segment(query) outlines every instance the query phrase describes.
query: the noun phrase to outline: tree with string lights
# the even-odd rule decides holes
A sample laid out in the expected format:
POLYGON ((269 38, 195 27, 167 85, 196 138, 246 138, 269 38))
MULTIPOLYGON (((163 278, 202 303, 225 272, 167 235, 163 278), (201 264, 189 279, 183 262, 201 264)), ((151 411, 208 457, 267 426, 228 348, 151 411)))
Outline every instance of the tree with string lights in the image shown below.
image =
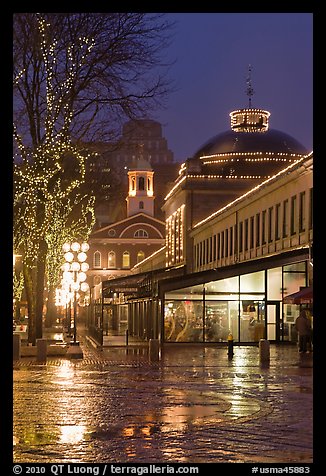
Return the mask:
POLYGON ((82 155, 69 143, 62 145, 56 143, 52 146, 42 147, 37 156, 37 160, 14 166, 14 247, 22 254, 25 289, 28 307, 29 321, 29 339, 33 344, 42 333, 43 294, 46 268, 49 285, 57 285, 57 276, 53 271, 53 267, 60 260, 61 250, 60 244, 66 241, 67 237, 87 239, 94 224, 94 197, 80 194, 82 188, 85 172, 85 163, 86 157, 82 155), (67 181, 65 177, 64 163, 62 159, 68 155, 70 161, 74 159, 75 167, 78 163, 77 173, 67 181))
POLYGON ((28 306, 29 326, 29 342, 35 343, 37 338, 42 337, 42 318, 44 302, 44 286, 47 280, 54 287, 57 278, 53 268, 59 262, 60 244, 69 238, 87 240, 94 222, 93 197, 92 191, 85 182, 86 163, 92 154, 84 145, 93 141, 113 137, 121 122, 128 118, 142 117, 149 110, 160 104, 169 90, 166 78, 159 68, 161 51, 167 44, 165 35, 170 27, 161 14, 124 13, 15 13, 13 25, 14 39, 13 46, 14 98, 14 251, 22 254, 24 286, 28 306))

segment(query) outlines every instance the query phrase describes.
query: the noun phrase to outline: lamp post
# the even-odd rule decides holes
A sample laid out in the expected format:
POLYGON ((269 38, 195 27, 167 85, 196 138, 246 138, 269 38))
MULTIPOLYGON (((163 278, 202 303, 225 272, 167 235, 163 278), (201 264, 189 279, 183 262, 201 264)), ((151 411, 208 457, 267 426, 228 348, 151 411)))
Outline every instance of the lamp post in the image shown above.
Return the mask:
POLYGON ((71 244, 66 242, 63 247, 65 262, 62 267, 63 271, 63 279, 66 283, 66 287, 72 297, 73 305, 73 317, 74 321, 73 324, 74 328, 73 339, 70 344, 67 354, 72 358, 83 358, 83 354, 81 349, 77 340, 77 308, 79 295, 78 291, 83 290, 86 278, 86 272, 89 266, 86 262, 87 256, 86 252, 88 251, 89 247, 88 243, 84 242, 82 243, 74 242, 71 244))
POLYGON ((56 291, 55 305, 59 308, 61 308, 61 311, 64 316, 64 327, 67 327, 67 337, 72 337, 71 332, 71 294, 69 290, 70 285, 63 278, 61 282, 61 287, 57 288, 56 291))

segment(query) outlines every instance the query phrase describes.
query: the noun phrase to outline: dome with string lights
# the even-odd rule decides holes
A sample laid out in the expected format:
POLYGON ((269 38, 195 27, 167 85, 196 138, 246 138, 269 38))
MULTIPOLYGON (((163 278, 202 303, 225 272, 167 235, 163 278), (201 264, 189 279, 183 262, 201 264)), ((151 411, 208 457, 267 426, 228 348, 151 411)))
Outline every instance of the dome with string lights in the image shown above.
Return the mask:
POLYGON ((269 120, 270 112, 250 107, 231 112, 231 130, 219 134, 209 140, 197 150, 192 159, 189 160, 188 168, 196 164, 200 169, 200 174, 214 174, 220 178, 259 179, 266 179, 291 163, 308 154, 308 150, 290 135, 277 130, 269 129, 269 120))
POLYGON ((254 93, 251 83, 251 67, 249 67, 249 75, 247 79, 247 88, 246 92, 249 99, 249 107, 230 112, 231 126, 230 130, 221 133, 213 137, 203 144, 187 162, 182 171, 197 168, 199 174, 214 174, 219 177, 245 179, 243 178, 266 179, 291 163, 308 154, 308 150, 298 141, 290 135, 278 130, 270 129, 269 124, 270 112, 263 109, 252 107, 251 98, 254 93))
POLYGON ((246 133, 238 131, 225 131, 213 137, 200 147, 194 155, 196 157, 218 154, 247 153, 278 153, 306 155, 308 151, 301 143, 291 136, 281 131, 273 129, 270 129, 263 133, 256 132, 246 133))
MULTIPOLYGON (((230 130, 221 133, 212 138, 200 147, 194 155, 181 164, 178 174, 173 186, 165 198, 166 204, 183 191, 191 190, 191 201, 195 202, 200 195, 205 195, 205 202, 192 209, 192 219, 198 222, 218 207, 222 207, 245 193, 306 157, 309 152, 302 144, 289 135, 278 130, 270 129, 269 124, 270 112, 259 108, 253 107, 251 101, 253 93, 250 75, 251 70, 249 66, 249 76, 247 80, 247 95, 249 99, 249 107, 235 110, 230 113, 231 125, 230 130)), ((169 206, 167 205, 165 210, 169 210, 169 206)))

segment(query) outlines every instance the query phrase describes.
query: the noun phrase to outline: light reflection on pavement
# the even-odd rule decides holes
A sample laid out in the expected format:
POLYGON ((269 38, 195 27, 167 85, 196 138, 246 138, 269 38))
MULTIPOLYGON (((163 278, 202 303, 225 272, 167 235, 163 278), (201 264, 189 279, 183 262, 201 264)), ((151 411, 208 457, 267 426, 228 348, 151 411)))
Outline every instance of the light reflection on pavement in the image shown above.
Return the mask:
POLYGON ((225 347, 171 346, 164 349, 160 362, 150 362, 146 350, 142 349, 137 353, 113 348, 100 352, 84 345, 84 360, 72 361, 61 359, 48 359, 46 366, 24 358, 14 365, 14 462, 176 462, 180 463, 219 462, 312 462, 312 379, 311 356, 305 366, 300 366, 296 347, 271 347, 271 363, 266 369, 259 365, 257 347, 236 347, 232 361, 227 358, 225 347))

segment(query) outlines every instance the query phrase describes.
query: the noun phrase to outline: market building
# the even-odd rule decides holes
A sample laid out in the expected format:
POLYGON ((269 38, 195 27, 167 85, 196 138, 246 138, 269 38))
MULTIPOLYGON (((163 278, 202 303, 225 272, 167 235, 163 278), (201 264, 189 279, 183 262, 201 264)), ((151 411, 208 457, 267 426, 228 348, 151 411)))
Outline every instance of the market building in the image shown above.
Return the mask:
MULTIPOLYGON (((295 139, 287 134, 269 127, 270 112, 252 107, 249 101, 249 107, 231 112, 231 129, 212 138, 180 167, 179 175, 165 198, 163 209, 165 213, 165 246, 134 266, 132 276, 103 282, 101 286, 101 301, 102 309, 123 305, 127 308, 129 333, 142 339, 158 338, 163 342, 226 342, 230 331, 236 343, 253 343, 262 338, 277 342, 296 342, 294 323, 300 304, 290 304, 287 298, 293 293, 312 286, 312 272, 311 261, 313 241, 313 156, 295 139), (113 293, 124 288, 117 301, 113 293)), ((311 299, 306 303, 311 312, 311 299)))

